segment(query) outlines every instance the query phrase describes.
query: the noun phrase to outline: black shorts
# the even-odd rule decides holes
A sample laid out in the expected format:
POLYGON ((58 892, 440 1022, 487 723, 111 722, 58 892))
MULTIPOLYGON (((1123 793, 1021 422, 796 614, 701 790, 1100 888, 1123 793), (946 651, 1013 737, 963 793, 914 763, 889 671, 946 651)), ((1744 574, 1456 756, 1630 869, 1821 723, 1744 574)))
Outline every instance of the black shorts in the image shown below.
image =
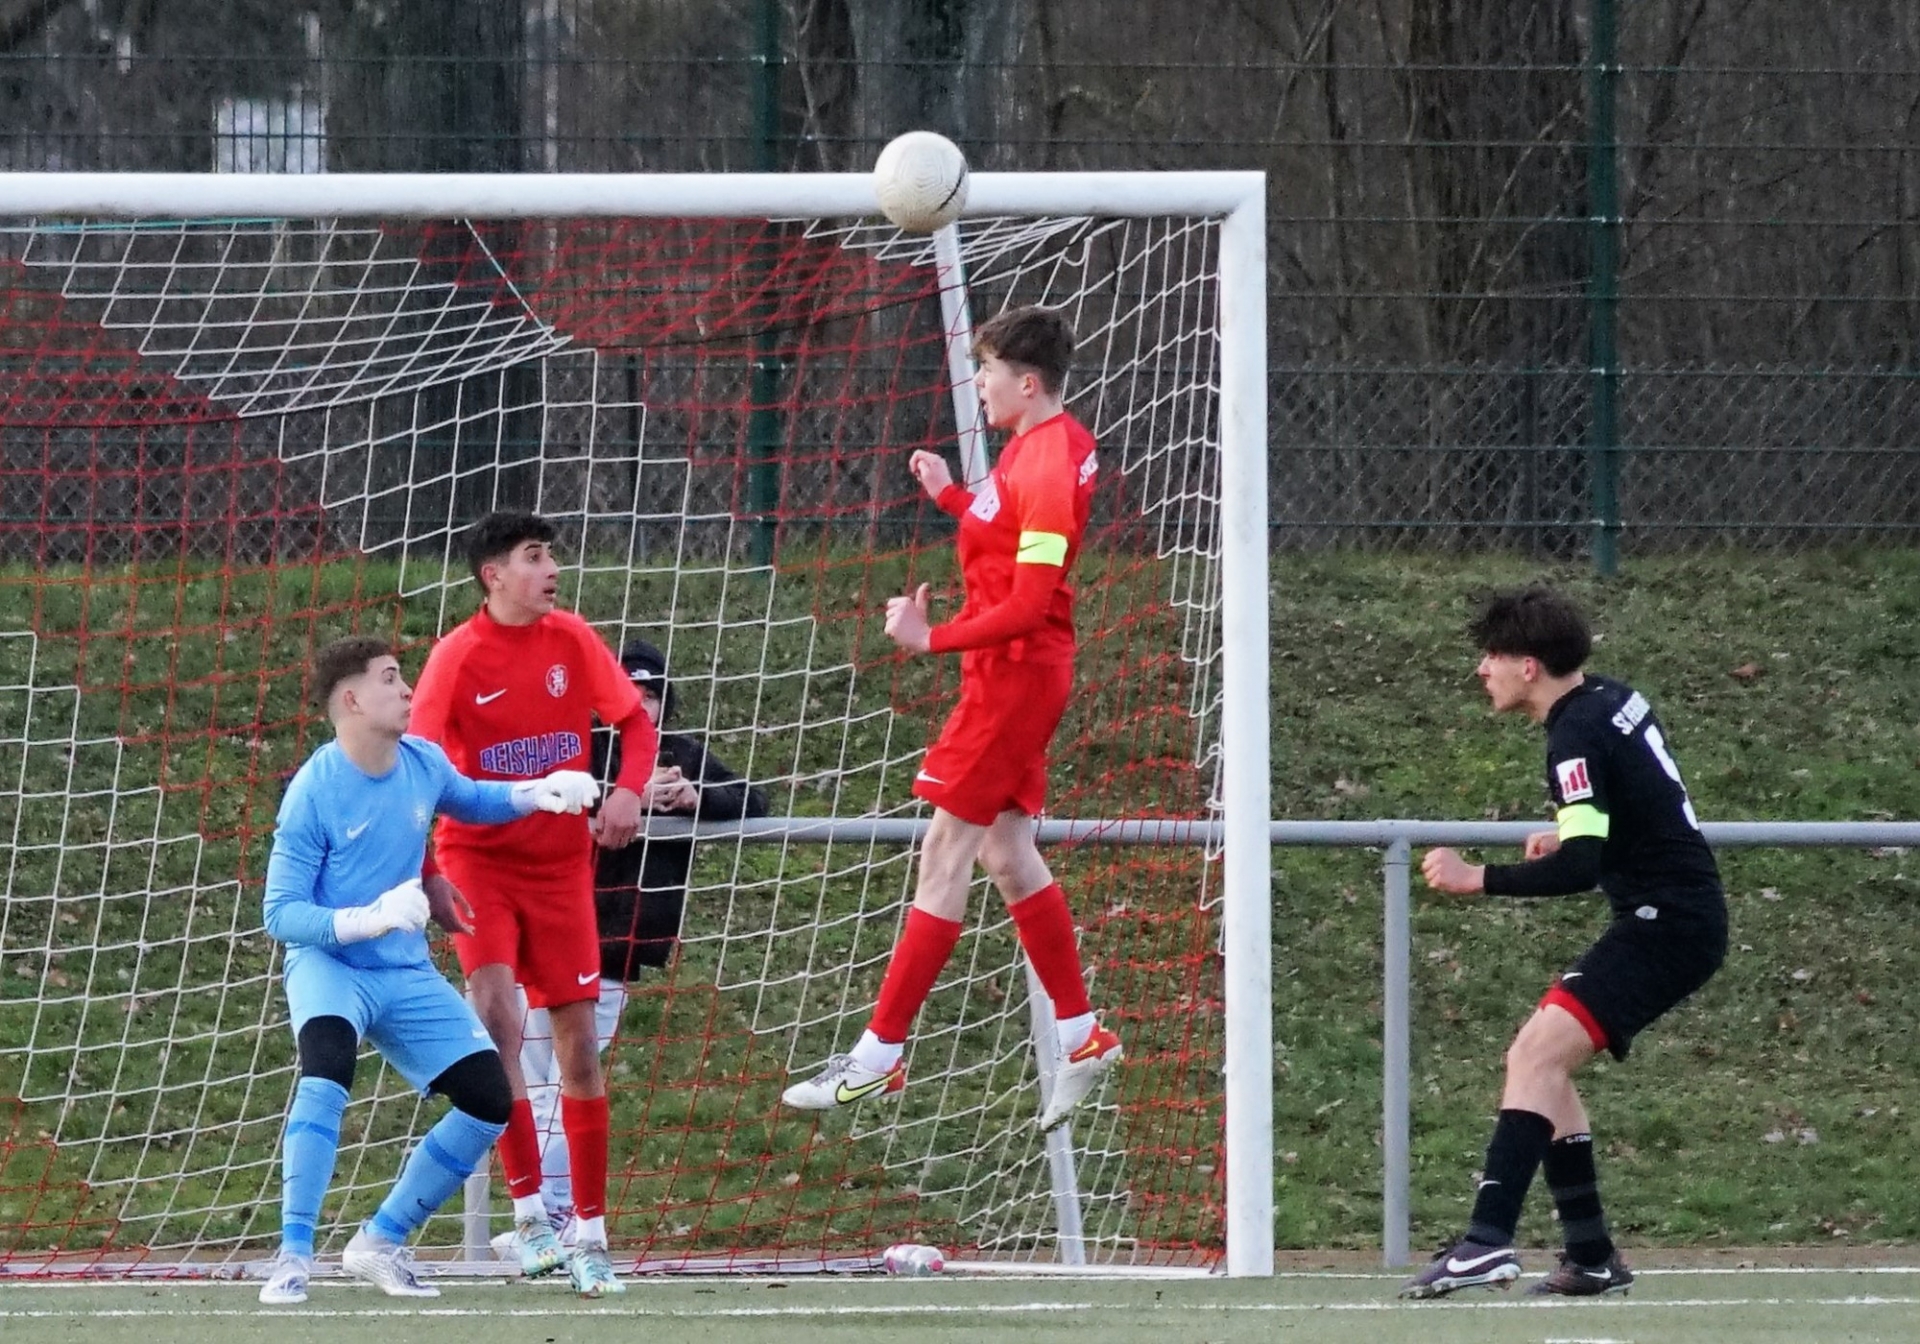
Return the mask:
POLYGON ((1631 915, 1617 918, 1559 979, 1554 989, 1577 1000, 1605 1036, 1606 1047, 1616 1059, 1624 1060, 1636 1035, 1704 985, 1724 963, 1728 944, 1726 920, 1695 916, 1675 918, 1665 910, 1654 920, 1631 915))

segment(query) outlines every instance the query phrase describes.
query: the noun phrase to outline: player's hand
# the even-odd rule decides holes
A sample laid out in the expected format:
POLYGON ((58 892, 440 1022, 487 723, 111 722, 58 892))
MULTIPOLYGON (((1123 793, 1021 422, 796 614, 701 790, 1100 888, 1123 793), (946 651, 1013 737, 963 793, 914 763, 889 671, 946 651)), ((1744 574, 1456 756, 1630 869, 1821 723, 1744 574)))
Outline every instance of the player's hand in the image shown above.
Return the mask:
POLYGON ((1528 835, 1524 843, 1523 856, 1525 860, 1530 861, 1548 856, 1558 851, 1561 842, 1557 831, 1540 831, 1528 835))
POLYGON ((429 903, 420 879, 416 876, 384 892, 369 905, 334 910, 334 930, 337 941, 343 944, 364 941, 398 931, 417 932, 423 929, 429 917, 429 903))
POLYGON ((950 468, 942 455, 925 449, 914 451, 909 460, 909 469, 929 497, 936 500, 946 488, 954 484, 950 468))
POLYGON ((924 583, 909 594, 889 598, 886 605, 885 632, 896 644, 910 652, 923 653, 930 651, 930 625, 928 617, 929 585, 924 583))
POLYGON ((1430 850, 1423 858, 1421 866, 1423 875, 1428 885, 1439 891, 1454 894, 1474 894, 1483 891, 1484 866, 1469 864, 1453 849, 1444 847, 1430 850))
POLYGON ((523 814, 536 809, 551 813, 577 814, 592 806, 599 799, 599 785, 592 775, 582 771, 560 770, 535 780, 515 784, 510 793, 516 805, 522 808, 523 814))
POLYGON ((423 888, 428 901, 431 920, 447 932, 471 934, 474 930, 472 923, 474 912, 465 895, 444 875, 437 873, 423 880, 423 888))
POLYGON ((640 797, 633 790, 616 786, 608 794, 600 808, 597 841, 602 848, 619 849, 631 844, 638 834, 643 820, 643 811, 640 797))

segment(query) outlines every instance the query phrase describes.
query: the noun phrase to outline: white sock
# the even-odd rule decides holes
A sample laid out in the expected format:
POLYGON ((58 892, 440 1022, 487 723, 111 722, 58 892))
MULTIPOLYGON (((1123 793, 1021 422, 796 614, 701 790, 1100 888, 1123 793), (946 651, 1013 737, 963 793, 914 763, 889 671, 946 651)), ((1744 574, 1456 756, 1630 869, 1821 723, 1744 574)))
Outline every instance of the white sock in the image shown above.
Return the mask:
POLYGON ((888 1073, 896 1066, 903 1052, 903 1044, 882 1042, 871 1030, 865 1030, 850 1052, 855 1062, 862 1068, 875 1073, 888 1073))
POLYGON ((531 1195, 513 1198, 513 1213, 516 1222, 535 1220, 545 1222, 547 1218, 546 1207, 541 1194, 537 1192, 531 1195))
POLYGON ((596 1216, 591 1218, 580 1219, 577 1224, 575 1236, 575 1245, 592 1244, 604 1247, 608 1244, 604 1216, 596 1216))
POLYGON ((1096 1017, 1092 1012, 1058 1020, 1056 1029, 1062 1053, 1069 1054, 1083 1046, 1091 1036, 1097 1022, 1096 1017))

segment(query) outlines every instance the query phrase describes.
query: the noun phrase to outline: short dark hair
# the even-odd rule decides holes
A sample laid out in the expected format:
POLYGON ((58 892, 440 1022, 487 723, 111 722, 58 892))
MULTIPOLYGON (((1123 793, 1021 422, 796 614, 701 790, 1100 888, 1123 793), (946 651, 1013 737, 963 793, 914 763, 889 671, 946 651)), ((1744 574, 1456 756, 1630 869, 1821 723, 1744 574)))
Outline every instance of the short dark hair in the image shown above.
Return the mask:
POLYGON ((484 586, 481 571, 483 565, 499 561, 524 542, 533 541, 551 545, 558 534, 552 522, 536 514, 523 511, 497 511, 484 516, 470 529, 467 540, 467 553, 473 578, 484 586))
POLYGON ((312 694, 315 704, 325 710, 332 693, 343 681, 366 672, 372 661, 381 657, 395 656, 393 646, 385 639, 369 636, 349 636, 332 641, 316 652, 313 663, 312 694))
POLYGON ((973 347, 976 355, 990 354, 1006 362, 1034 370, 1047 392, 1058 395, 1071 368, 1077 340, 1070 322, 1057 310, 1033 306, 1006 310, 987 320, 974 330, 973 347))
POLYGON ((1486 596, 1467 630, 1479 648, 1491 654, 1536 658, 1553 677, 1567 676, 1584 665, 1592 650, 1591 630, 1582 611, 1570 598, 1541 583, 1522 589, 1501 590, 1486 596))

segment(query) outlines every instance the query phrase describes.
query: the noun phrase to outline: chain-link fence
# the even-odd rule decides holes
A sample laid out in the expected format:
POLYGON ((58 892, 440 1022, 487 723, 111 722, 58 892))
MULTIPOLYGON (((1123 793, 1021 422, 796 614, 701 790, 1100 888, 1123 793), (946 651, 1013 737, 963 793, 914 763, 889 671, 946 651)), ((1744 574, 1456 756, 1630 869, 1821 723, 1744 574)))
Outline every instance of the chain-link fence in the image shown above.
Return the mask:
POLYGON ((393 7, 339 0, 289 7, 262 0, 54 0, 0 11, 0 169, 583 171, 860 168, 899 129, 928 125, 956 136, 978 169, 1263 167, 1270 178, 1274 520, 1280 545, 1498 547, 1610 566, 1614 556, 1708 544, 1911 543, 1920 533, 1920 454, 1913 448, 1915 333, 1920 330, 1920 9, 1884 1, 1810 11, 1787 0, 1527 0, 1390 0, 1379 6, 1028 0, 426 0, 393 7))

